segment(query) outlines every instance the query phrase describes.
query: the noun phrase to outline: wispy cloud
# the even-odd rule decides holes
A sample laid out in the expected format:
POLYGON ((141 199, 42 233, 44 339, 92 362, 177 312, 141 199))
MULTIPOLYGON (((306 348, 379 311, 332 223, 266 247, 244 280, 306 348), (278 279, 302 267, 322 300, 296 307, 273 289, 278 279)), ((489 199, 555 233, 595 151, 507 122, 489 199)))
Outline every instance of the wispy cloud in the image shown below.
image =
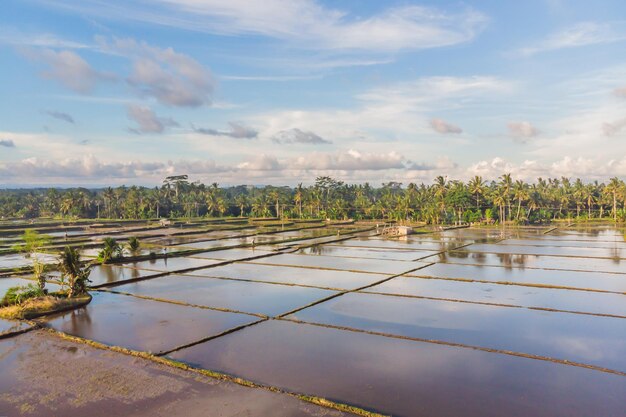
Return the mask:
POLYGON ((561 49, 618 42, 626 40, 626 24, 622 22, 618 23, 606 22, 601 23, 595 22, 582 22, 553 34, 531 46, 522 48, 516 51, 516 55, 530 56, 538 53, 561 49))
POLYGON ((62 38, 57 35, 49 33, 25 33, 19 30, 8 28, 0 29, 0 44, 4 44, 19 47, 34 47, 49 48, 72 49, 82 49, 91 47, 92 45, 62 38))
POLYGON ((74 119, 71 115, 67 113, 54 110, 50 110, 45 112, 49 116, 59 120, 64 121, 71 124, 75 124, 75 120, 74 119))
POLYGON ((177 52, 172 48, 160 48, 132 39, 124 39, 114 38, 110 41, 98 36, 97 41, 102 51, 124 56, 132 60, 132 70, 126 81, 142 96, 153 98, 163 104, 184 107, 196 107, 211 103, 211 96, 215 85, 210 71, 190 56, 177 52))
POLYGON ((258 137, 258 132, 254 129, 245 125, 244 123, 240 122, 229 122, 230 130, 221 130, 206 128, 199 128, 192 125, 193 132, 199 133, 204 135, 217 136, 223 136, 238 139, 252 139, 258 137))
POLYGON ((337 50, 393 51, 407 49, 422 49, 459 44, 473 39, 484 27, 488 20, 484 14, 470 9, 460 10, 455 13, 449 13, 436 8, 417 6, 394 7, 367 17, 352 15, 344 10, 329 8, 314 0, 232 0, 227 2, 219 0, 158 0, 152 3, 149 9, 134 3, 120 0, 111 0, 104 9, 98 0, 86 0, 79 2, 67 0, 46 0, 48 4, 92 16, 106 16, 113 19, 134 20, 188 30, 233 36, 258 35, 284 40, 290 43, 310 48, 337 50))

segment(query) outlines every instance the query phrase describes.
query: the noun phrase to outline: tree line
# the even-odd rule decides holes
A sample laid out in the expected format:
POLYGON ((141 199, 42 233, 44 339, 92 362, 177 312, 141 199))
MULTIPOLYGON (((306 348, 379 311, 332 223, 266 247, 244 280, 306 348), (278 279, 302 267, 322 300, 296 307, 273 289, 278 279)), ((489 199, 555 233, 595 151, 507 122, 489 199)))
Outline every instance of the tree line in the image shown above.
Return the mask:
POLYGON ((626 183, 615 176, 605 183, 596 182, 586 183, 579 179, 559 178, 538 179, 532 183, 513 179, 511 174, 504 174, 496 180, 488 182, 478 175, 465 182, 439 176, 430 184, 411 183, 404 187, 399 182, 387 182, 378 187, 367 184, 348 184, 327 176, 318 177, 312 186, 281 187, 271 186, 256 187, 250 186, 221 187, 216 183, 208 185, 190 181, 187 175, 168 176, 160 186, 152 188, 135 186, 98 189, 75 188, 63 189, 0 190, 0 217, 5 218, 35 218, 39 217, 121 219, 181 218, 231 216, 350 219, 377 219, 403 221, 417 221, 433 224, 465 222, 483 222, 510 221, 518 223, 544 223, 556 219, 610 219, 617 221, 626 221, 626 183))

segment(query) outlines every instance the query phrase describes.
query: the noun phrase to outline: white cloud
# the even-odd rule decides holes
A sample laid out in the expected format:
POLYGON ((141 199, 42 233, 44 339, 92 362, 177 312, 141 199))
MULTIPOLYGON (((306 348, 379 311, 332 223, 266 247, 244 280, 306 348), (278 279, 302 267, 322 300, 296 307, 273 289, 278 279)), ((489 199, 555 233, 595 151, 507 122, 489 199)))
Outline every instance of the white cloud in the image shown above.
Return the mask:
POLYGON ((341 151, 334 153, 312 153, 290 160, 287 166, 291 169, 313 170, 317 171, 334 170, 354 171, 361 170, 376 170, 399 169, 405 168, 404 162, 406 158, 393 151, 386 154, 372 153, 363 153, 352 149, 347 151, 341 151))
POLYGON ((598 44, 603 44, 617 42, 626 40, 626 29, 623 23, 616 24, 609 22, 582 22, 551 35, 533 46, 523 48, 517 51, 519 55, 528 56, 547 51, 598 44))
POLYGON ((443 134, 458 134, 462 133, 462 129, 459 127, 449 123, 441 119, 437 118, 430 119, 430 126, 437 132, 443 134))
POLYGON ((214 81, 210 72, 196 60, 187 55, 177 52, 172 48, 160 48, 152 46, 144 42, 139 42, 133 39, 123 39, 115 38, 109 43, 103 38, 98 36, 97 41, 103 51, 124 56, 133 61, 132 70, 126 81, 142 96, 154 98, 163 104, 174 106, 193 107, 210 104, 214 85, 214 81))
POLYGON ((540 134, 540 131, 528 121, 517 121, 515 122, 510 122, 507 126, 512 137, 523 142, 524 142, 531 138, 535 137, 540 134))
POLYGON ((625 98, 626 98, 626 87, 622 87, 614 89, 613 93, 616 97, 625 98))
POLYGON ((303 131, 297 128, 292 128, 294 129, 284 130, 279 132, 272 137, 272 141, 276 143, 285 144, 312 144, 316 145, 323 144, 331 144, 332 142, 323 138, 316 134, 312 132, 308 131, 303 131))
POLYGON ((29 58, 43 63, 49 68, 41 74, 43 77, 56 80, 65 87, 79 93, 84 94, 92 92, 98 80, 111 79, 112 76, 95 70, 92 66, 75 52, 67 50, 56 51, 51 49, 26 49, 22 51, 29 58))
POLYGON ((180 126, 177 122, 170 118, 165 118, 157 116, 150 108, 134 104, 127 107, 127 114, 130 119, 137 123, 138 127, 137 129, 131 129, 135 133, 163 133, 166 127, 180 126))

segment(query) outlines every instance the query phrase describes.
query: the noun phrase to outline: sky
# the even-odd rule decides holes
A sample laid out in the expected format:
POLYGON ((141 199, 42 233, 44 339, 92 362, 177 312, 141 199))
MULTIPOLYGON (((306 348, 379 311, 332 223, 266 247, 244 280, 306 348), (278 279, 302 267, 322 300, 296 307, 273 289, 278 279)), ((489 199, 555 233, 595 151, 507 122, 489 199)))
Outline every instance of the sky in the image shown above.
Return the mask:
POLYGON ((465 180, 477 174, 490 181, 505 173, 524 180, 566 176, 591 181, 626 176, 626 3, 622 0, 430 1, 312 0, 5 0, 0 18, 0 187, 62 186, 157 185, 168 175, 188 174, 192 180, 225 185, 279 185, 312 184, 317 176, 326 175, 351 183, 431 183, 437 175, 465 180))

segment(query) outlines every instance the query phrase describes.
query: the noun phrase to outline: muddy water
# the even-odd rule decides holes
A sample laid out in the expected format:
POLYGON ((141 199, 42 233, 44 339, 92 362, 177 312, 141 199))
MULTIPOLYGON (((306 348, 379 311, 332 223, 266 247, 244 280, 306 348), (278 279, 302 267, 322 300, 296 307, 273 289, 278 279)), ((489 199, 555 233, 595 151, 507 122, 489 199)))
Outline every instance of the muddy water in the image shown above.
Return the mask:
POLYGON ((626 295, 588 292, 548 288, 528 287, 472 282, 464 282, 433 279, 425 279, 398 277, 389 281, 371 288, 366 291, 394 294, 441 298, 476 302, 493 303, 564 310, 589 313, 617 315, 626 318, 626 295))
POLYGON ((392 274, 398 274, 425 265, 424 263, 403 261, 389 260, 343 258, 319 255, 283 254, 253 261, 250 263, 269 264, 309 267, 328 268, 343 270, 359 271, 392 274))
POLYGON ((272 385, 353 404, 396 416, 448 416, 485 417, 491 416, 582 417, 594 416, 615 417, 623 415, 623 400, 626 396, 626 385, 624 377, 569 366, 466 349, 389 338, 279 321, 270 321, 253 326, 224 337, 174 353, 173 358, 272 385))
POLYGON ((618 260, 626 260, 626 247, 622 249, 618 248, 571 247, 562 247, 539 246, 488 244, 474 244, 464 249, 472 252, 516 254, 539 255, 559 256, 580 257, 590 257, 609 258, 618 260))
POLYGON ((223 308, 246 312, 273 316, 290 311, 320 299, 333 295, 335 291, 309 288, 261 283, 237 281, 180 275, 174 275, 116 287, 116 290, 134 294, 178 301, 210 307, 223 308))
POLYGON ((626 372, 626 319, 588 316, 552 312, 431 300, 391 297, 380 295, 351 293, 303 310, 290 317, 309 322, 349 327, 424 339, 431 339, 551 357, 590 364, 626 372))
POLYGON ((609 274, 601 272, 531 269, 515 268, 496 266, 489 266, 437 263, 407 275, 457 279, 489 281, 494 282, 554 286, 619 292, 626 293, 626 278, 621 274, 609 274))
POLYGON ((0 409, 4 415, 11 416, 48 417, 53 416, 76 417, 99 417, 122 416, 145 417, 198 417, 207 415, 207 409, 214 416, 325 417, 340 417, 344 414, 303 402, 289 396, 260 389, 253 389, 199 375, 123 354, 94 348, 83 344, 70 342, 43 331, 36 331, 15 338, 0 340, 0 409))
POLYGON ((85 307, 69 312, 46 318, 46 325, 69 334, 111 345, 126 347, 132 349, 157 353, 210 336, 218 334, 231 328, 258 320, 253 316, 183 306, 122 295, 99 292, 94 292, 92 302, 85 307))
POLYGON ((384 279, 387 275, 358 273, 354 272, 334 270, 318 270, 293 267, 255 264, 241 263, 237 263, 223 266, 190 272, 188 275, 195 275, 234 278, 244 279, 301 285, 308 285, 332 288, 349 289, 355 289, 384 279))
POLYGON ((350 257, 372 259, 410 261, 435 254, 435 251, 421 250, 391 250, 353 247, 345 247, 325 245, 319 245, 299 250, 298 254, 320 255, 342 257, 350 257))
MULTIPOLYGON (((22 321, 16 320, 9 320, 0 318, 0 335, 11 333, 23 330, 29 328, 30 324, 22 321)), ((0 358, 1 360, 1 355, 0 358)))
POLYGON ((468 250, 458 250, 436 255, 422 259, 426 262, 445 262, 458 264, 503 266, 510 268, 538 268, 606 272, 622 274, 626 274, 626 260, 614 259, 588 258, 571 258, 542 255, 541 256, 518 254, 498 254, 478 252, 472 252, 468 250))

